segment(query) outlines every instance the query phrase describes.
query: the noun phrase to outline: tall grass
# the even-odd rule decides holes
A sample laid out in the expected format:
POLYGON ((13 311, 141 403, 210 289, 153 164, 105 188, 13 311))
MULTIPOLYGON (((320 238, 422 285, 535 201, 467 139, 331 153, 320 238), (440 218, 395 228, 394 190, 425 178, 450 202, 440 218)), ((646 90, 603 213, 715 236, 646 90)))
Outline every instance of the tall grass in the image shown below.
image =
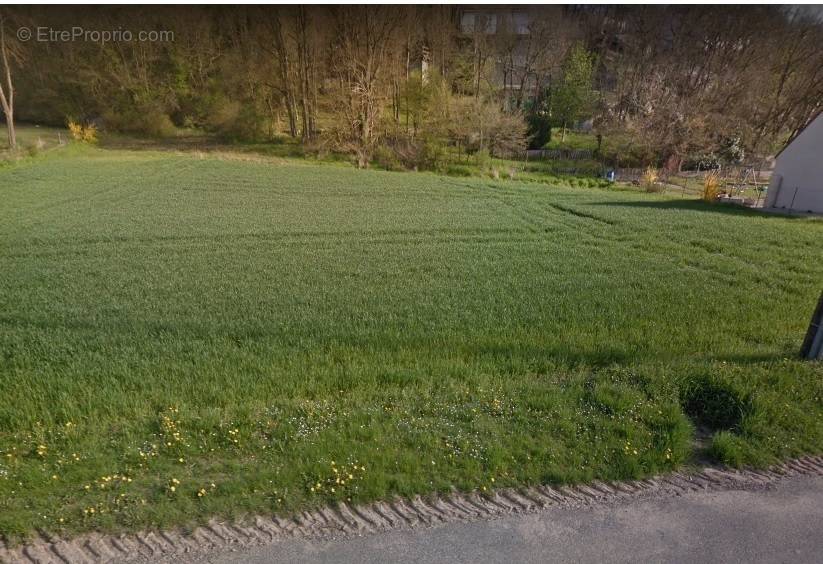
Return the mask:
POLYGON ((291 165, 146 152, 106 151, 78 144, 0 171, 0 526, 3 534, 170 525, 221 514, 292 511, 322 503, 504 485, 638 477, 675 468, 690 460, 694 422, 717 421, 725 406, 745 398, 740 417, 718 429, 714 454, 727 462, 760 464, 802 452, 820 451, 823 436, 823 367, 794 358, 823 276, 822 223, 765 216, 659 196, 478 178, 363 171, 330 166, 291 165), (337 488, 331 464, 351 470, 352 478, 337 488), (707 401, 714 389, 729 390, 729 401, 707 401), (713 386, 694 386, 707 373, 713 386))
POLYGON ((641 180, 641 186, 647 193, 660 193, 664 191, 664 187, 660 181, 658 170, 652 167, 647 167, 644 171, 641 180))
POLYGON ((701 199, 706 202, 711 203, 716 202, 720 189, 720 178, 718 172, 710 172, 705 175, 701 196, 701 199))

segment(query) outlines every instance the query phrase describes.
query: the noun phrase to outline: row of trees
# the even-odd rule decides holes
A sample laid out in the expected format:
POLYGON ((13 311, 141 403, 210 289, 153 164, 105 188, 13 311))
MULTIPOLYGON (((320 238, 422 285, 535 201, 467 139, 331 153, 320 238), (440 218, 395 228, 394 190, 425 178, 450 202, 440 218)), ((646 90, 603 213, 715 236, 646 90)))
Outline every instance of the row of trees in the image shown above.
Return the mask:
POLYGON ((372 6, 368 7, 292 7, 203 8, 143 8, 6 8, 0 16, 0 52, 3 69, 0 103, 8 124, 14 117, 44 123, 63 123, 67 117, 94 122, 111 129, 164 137, 183 127, 203 130, 228 139, 263 141, 287 134, 309 147, 348 151, 360 166, 367 166, 377 152, 388 152, 404 166, 431 166, 444 151, 486 151, 503 156, 546 143, 552 126, 566 129, 590 118, 599 133, 624 136, 647 148, 648 159, 676 165, 688 156, 711 152, 733 143, 750 153, 767 154, 820 110, 823 91, 823 28, 813 14, 796 9, 768 7, 534 7, 517 10, 496 7, 474 12, 455 7, 372 6), (132 41, 37 41, 37 29, 77 30, 131 30, 132 41), (169 30, 174 39, 139 41, 138 30, 169 30), (22 41, 16 30, 32 29, 33 40, 22 41))

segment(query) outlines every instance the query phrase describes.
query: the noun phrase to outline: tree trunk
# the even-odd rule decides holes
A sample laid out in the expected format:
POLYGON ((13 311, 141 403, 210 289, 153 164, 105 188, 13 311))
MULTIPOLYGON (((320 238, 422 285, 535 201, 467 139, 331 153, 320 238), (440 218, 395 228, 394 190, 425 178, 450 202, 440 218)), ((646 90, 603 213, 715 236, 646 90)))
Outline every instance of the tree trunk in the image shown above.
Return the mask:
POLYGON ((310 60, 308 41, 308 22, 305 11, 305 6, 300 5, 298 13, 298 53, 301 89, 302 121, 302 136, 303 142, 310 141, 314 135, 314 121, 312 103, 310 60))
POLYGON ((297 111, 294 90, 291 78, 292 73, 286 43, 283 36, 282 27, 279 14, 275 14, 274 19, 274 37, 279 59, 279 65, 280 77, 284 94, 284 100, 289 120, 289 131, 291 137, 297 137, 297 119, 296 115, 297 111))
POLYGON ((5 85, 0 83, 0 103, 6 120, 9 149, 16 149, 17 145, 14 121, 14 92, 6 42, 5 37, 5 22, 0 16, 0 55, 2 59, 5 85))
POLYGON ((296 113, 297 113, 296 106, 296 102, 291 87, 287 85, 286 90, 286 107, 289 120, 289 126, 290 136, 296 138, 298 133, 296 113))
POLYGON ((474 94, 476 99, 478 99, 480 94, 481 68, 482 55, 482 51, 478 49, 477 54, 475 74, 475 90, 474 94))
POLYGON ((9 148, 13 149, 17 148, 16 134, 13 116, 13 111, 5 107, 4 105, 3 109, 6 121, 7 129, 7 135, 9 148))
MULTIPOLYGON (((410 108, 409 99, 410 61, 411 63, 410 53, 411 35, 407 33, 406 50, 405 73, 405 114, 406 112, 405 119, 406 133, 409 133, 410 108)), ((421 64, 421 81, 422 79, 422 62, 421 64)))

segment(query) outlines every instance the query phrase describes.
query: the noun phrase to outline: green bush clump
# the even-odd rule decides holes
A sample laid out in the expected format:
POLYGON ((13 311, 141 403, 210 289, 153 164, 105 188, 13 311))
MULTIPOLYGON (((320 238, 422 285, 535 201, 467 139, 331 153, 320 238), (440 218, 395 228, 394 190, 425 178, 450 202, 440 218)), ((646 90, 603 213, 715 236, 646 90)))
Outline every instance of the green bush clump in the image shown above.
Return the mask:
POLYGON ((469 166, 456 164, 452 164, 447 167, 445 171, 446 174, 452 176, 468 177, 472 176, 472 170, 469 166))
POLYGON ((740 437, 729 431, 720 431, 713 435, 707 454, 713 459, 724 464, 735 467, 740 467, 746 462, 745 443, 740 437))
POLYGON ((395 152, 388 147, 382 146, 378 146, 375 150, 373 156, 373 160, 378 167, 389 171, 403 171, 405 168, 395 152))
POLYGON ((104 122, 107 130, 111 130, 162 138, 175 136, 176 128, 161 104, 153 103, 145 103, 138 106, 120 111, 112 111, 104 114, 104 122))
POLYGON ((709 374, 704 374, 688 379, 681 390, 681 402, 684 410, 696 423, 704 426, 714 431, 737 429, 745 416, 752 412, 753 406, 752 396, 733 383, 709 374))

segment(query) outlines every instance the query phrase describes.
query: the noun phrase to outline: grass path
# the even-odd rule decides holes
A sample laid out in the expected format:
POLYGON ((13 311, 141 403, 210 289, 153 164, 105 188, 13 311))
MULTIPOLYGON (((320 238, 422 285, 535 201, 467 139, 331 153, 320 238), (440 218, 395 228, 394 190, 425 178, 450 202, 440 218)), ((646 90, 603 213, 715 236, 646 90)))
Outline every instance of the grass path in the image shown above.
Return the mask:
POLYGON ((731 464, 768 464, 779 458, 820 452, 823 445, 823 368, 795 357, 823 278, 823 221, 783 218, 630 192, 558 189, 537 185, 401 173, 361 172, 340 167, 258 163, 147 152, 68 149, 0 170, 0 532, 12 538, 39 527, 71 531, 172 525, 217 514, 292 510, 340 500, 367 501, 392 495, 521 484, 631 478, 671 470, 693 457, 694 421, 709 430, 711 455, 731 464))

